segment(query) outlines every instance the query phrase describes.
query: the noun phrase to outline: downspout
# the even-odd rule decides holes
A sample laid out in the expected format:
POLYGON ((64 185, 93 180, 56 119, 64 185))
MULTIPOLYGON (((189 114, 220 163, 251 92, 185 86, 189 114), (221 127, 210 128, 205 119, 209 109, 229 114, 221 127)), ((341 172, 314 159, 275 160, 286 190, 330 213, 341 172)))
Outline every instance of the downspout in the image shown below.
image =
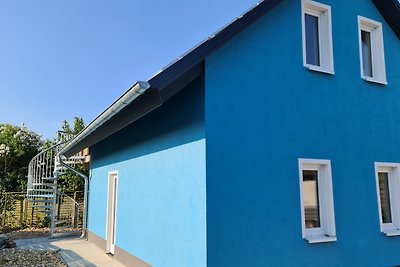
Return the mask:
POLYGON ((83 227, 82 231, 81 238, 85 238, 86 237, 87 227, 88 204, 89 183, 89 178, 85 175, 79 172, 65 163, 64 163, 62 159, 62 155, 59 153, 58 155, 59 163, 64 167, 70 170, 76 174, 80 176, 85 179, 84 192, 84 201, 83 220, 83 227))
POLYGON ((85 179, 84 199, 83 222, 83 226, 81 238, 86 237, 87 228, 88 206, 89 182, 89 177, 79 172, 66 164, 61 158, 66 154, 71 153, 69 150, 82 140, 91 134, 99 127, 109 120, 116 114, 121 110, 130 104, 131 102, 150 88, 150 84, 147 82, 140 82, 140 81, 135 84, 122 96, 117 100, 108 108, 93 121, 81 132, 61 149, 57 156, 61 165, 70 170, 79 176, 85 179))

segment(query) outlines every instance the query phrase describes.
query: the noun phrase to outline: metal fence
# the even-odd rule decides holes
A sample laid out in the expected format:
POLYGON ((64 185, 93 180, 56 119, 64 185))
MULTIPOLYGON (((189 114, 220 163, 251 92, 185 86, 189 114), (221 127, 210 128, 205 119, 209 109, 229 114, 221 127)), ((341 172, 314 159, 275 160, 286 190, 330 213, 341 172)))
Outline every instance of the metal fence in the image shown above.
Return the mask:
MULTIPOLYGON (((48 227, 50 222, 45 213, 39 212, 33 207, 33 203, 27 201, 26 192, 9 192, 5 193, 0 193, 0 228, 14 228, 37 227, 48 227)), ((73 228, 80 227, 82 223, 83 205, 76 206, 69 198, 62 195, 58 195, 55 210, 56 217, 66 222, 62 225, 73 227, 73 228)), ((83 203, 83 191, 79 191, 72 193, 64 193, 80 204, 83 203)))

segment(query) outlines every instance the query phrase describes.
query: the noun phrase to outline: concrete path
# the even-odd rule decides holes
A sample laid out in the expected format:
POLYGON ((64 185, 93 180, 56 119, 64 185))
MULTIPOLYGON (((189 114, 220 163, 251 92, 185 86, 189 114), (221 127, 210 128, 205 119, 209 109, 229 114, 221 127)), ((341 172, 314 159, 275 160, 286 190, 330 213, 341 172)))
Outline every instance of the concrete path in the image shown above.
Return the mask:
POLYGON ((96 266, 101 267, 101 266, 114 267, 122 267, 123 265, 117 261, 93 244, 83 239, 75 237, 69 237, 67 238, 54 238, 56 239, 42 238, 26 239, 16 240, 17 247, 24 249, 47 250, 60 250, 58 251, 69 267, 92 267, 96 266))

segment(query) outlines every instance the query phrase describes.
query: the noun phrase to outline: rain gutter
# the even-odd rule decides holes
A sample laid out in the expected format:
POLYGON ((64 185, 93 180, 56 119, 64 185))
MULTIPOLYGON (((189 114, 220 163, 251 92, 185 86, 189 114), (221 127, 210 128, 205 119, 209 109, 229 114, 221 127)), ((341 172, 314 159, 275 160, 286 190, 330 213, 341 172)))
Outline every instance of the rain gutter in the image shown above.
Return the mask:
POLYGON ((118 99, 104 111, 94 120, 81 132, 66 145, 58 154, 63 155, 77 144, 91 134, 98 128, 108 121, 116 114, 131 103, 138 97, 148 90, 152 86, 147 82, 139 81, 132 86, 127 92, 118 99))

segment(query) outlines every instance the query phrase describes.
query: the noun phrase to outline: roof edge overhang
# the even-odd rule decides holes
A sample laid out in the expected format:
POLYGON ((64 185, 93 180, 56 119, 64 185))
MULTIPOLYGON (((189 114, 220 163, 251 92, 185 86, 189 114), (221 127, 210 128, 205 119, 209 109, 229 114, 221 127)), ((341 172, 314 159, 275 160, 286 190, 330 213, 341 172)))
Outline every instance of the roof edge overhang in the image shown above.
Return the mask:
POLYGON ((213 34, 205 40, 161 70, 146 82, 137 82, 122 96, 104 111, 73 139, 60 151, 60 155, 71 156, 80 151, 97 143, 120 130, 161 105, 204 72, 205 58, 237 35, 243 30, 278 5, 283 0, 265 0, 259 2, 253 7, 213 34), (124 102, 123 97, 131 100, 124 102), (128 95, 133 95, 133 98, 129 98, 128 95))
POLYGON ((399 39, 400 39, 400 2, 397 0, 372 0, 372 1, 390 26, 399 39))
POLYGON ((109 122, 111 118, 118 114, 122 111, 133 102, 137 98, 144 94, 150 88, 150 84, 147 82, 136 82, 135 84, 105 110, 86 127, 65 146, 60 152, 61 155, 71 156, 72 155, 87 147, 88 146, 82 145, 89 137, 93 137, 95 132, 108 122, 109 122))

